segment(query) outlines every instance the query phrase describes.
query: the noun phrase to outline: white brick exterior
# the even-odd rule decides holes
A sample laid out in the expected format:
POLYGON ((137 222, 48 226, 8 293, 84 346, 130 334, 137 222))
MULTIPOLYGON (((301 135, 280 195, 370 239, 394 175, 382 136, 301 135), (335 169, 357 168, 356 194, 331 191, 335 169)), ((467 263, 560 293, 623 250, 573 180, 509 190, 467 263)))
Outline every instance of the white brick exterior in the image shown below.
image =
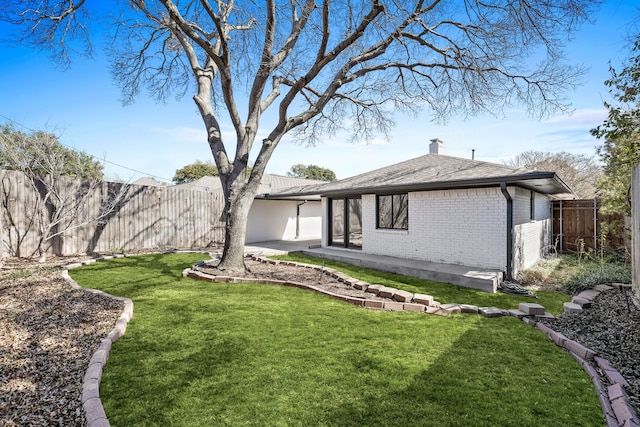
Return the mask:
POLYGON ((550 199, 544 195, 538 193, 534 193, 535 198, 534 205, 534 215, 531 219, 531 192, 517 187, 514 202, 514 276, 521 270, 531 267, 539 260, 542 255, 546 254, 551 244, 552 225, 550 199))
POLYGON ((506 266, 506 202, 498 187, 487 189, 450 190, 409 193, 409 227, 408 231, 375 229, 375 195, 363 195, 363 212, 369 213, 363 219, 363 252, 432 261, 504 270, 506 266))
MULTIPOLYGON (((473 267, 507 271, 507 201, 498 187, 474 189, 409 192, 409 230, 376 229, 376 196, 372 194, 362 195, 362 219, 363 237, 362 252, 366 253, 462 265, 473 267)), ((535 194, 535 220, 530 220, 530 191, 509 186, 509 191, 514 203, 514 250, 513 275, 519 270, 530 266, 538 260, 543 249, 550 243, 550 205, 547 195, 535 194)), ((327 201, 323 199, 323 232, 322 245, 327 246, 327 201)))

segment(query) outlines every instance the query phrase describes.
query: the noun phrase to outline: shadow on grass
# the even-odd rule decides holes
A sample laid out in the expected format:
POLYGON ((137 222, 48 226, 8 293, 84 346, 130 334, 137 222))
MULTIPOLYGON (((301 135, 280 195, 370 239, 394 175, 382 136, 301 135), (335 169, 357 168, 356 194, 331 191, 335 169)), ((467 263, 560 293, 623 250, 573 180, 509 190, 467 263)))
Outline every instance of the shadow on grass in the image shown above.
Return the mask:
MULTIPOLYGON (((582 426, 605 426, 597 395, 589 378, 582 369, 567 353, 552 345, 545 336, 538 331, 510 317, 479 322, 459 337, 455 343, 443 352, 429 368, 410 379, 404 388, 355 403, 340 405, 318 423, 325 425, 346 426, 507 426, 530 427, 563 425, 582 426)), ((355 365, 357 369, 378 369, 365 358, 355 365)))
POLYGON ((148 295, 148 291, 168 283, 177 281, 181 279, 182 270, 186 267, 201 260, 209 258, 207 254, 201 253, 182 253, 178 254, 153 254, 116 258, 98 262, 68 271, 70 276, 84 287, 89 288, 95 288, 116 296, 128 297, 134 300, 138 297, 148 295))

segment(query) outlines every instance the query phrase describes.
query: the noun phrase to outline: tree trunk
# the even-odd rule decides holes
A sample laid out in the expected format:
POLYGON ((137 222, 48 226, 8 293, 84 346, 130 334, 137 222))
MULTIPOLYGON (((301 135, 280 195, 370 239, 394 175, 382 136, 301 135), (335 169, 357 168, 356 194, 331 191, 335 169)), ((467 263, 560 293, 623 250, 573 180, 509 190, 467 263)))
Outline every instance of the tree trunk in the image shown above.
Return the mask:
POLYGON ((244 261, 244 249, 248 216, 250 208, 253 202, 253 194, 250 192, 246 192, 239 195, 232 195, 226 200, 225 207, 225 212, 226 220, 224 250, 221 261, 218 265, 219 269, 231 272, 238 272, 243 273, 247 271, 244 261))

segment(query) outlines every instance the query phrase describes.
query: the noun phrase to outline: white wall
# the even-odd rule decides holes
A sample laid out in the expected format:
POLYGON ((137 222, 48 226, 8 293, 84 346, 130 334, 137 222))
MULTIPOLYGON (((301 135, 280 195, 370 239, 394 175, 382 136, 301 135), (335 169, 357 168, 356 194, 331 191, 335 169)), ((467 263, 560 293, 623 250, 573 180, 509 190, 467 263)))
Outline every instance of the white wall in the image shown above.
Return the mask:
POLYGON ((551 228, 552 224, 551 213, 550 200, 546 195, 535 193, 534 210, 535 210, 533 220, 530 212, 531 192, 528 190, 517 188, 514 200, 514 276, 520 271, 528 268, 534 265, 541 257, 547 253, 549 248, 552 243, 551 228))
MULTIPOLYGON (((246 243, 251 243, 278 240, 296 239, 296 207, 303 201, 281 200, 266 200, 256 199, 253 203, 249 213, 247 229, 246 243)), ((317 201, 308 201, 300 207, 299 239, 321 238, 321 203, 317 201)))
POLYGON ((409 230, 391 230, 375 229, 375 195, 363 195, 363 252, 437 262, 459 264, 474 267, 506 270, 506 201, 499 188, 430 191, 409 193, 409 230))

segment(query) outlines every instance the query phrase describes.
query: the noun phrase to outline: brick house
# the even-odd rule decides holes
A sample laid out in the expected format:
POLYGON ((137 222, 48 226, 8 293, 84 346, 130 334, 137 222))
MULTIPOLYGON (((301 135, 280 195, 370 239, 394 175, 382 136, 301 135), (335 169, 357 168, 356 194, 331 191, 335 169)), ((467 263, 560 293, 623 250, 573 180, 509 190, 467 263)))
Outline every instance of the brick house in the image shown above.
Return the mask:
POLYGON ((442 141, 432 140, 429 154, 339 181, 318 186, 309 186, 296 190, 298 195, 320 193, 322 202, 322 247, 346 250, 357 250, 363 253, 412 259, 502 271, 508 279, 537 262, 552 247, 551 234, 552 230, 551 199, 570 197, 571 190, 555 172, 519 169, 497 164, 442 155, 442 141))

